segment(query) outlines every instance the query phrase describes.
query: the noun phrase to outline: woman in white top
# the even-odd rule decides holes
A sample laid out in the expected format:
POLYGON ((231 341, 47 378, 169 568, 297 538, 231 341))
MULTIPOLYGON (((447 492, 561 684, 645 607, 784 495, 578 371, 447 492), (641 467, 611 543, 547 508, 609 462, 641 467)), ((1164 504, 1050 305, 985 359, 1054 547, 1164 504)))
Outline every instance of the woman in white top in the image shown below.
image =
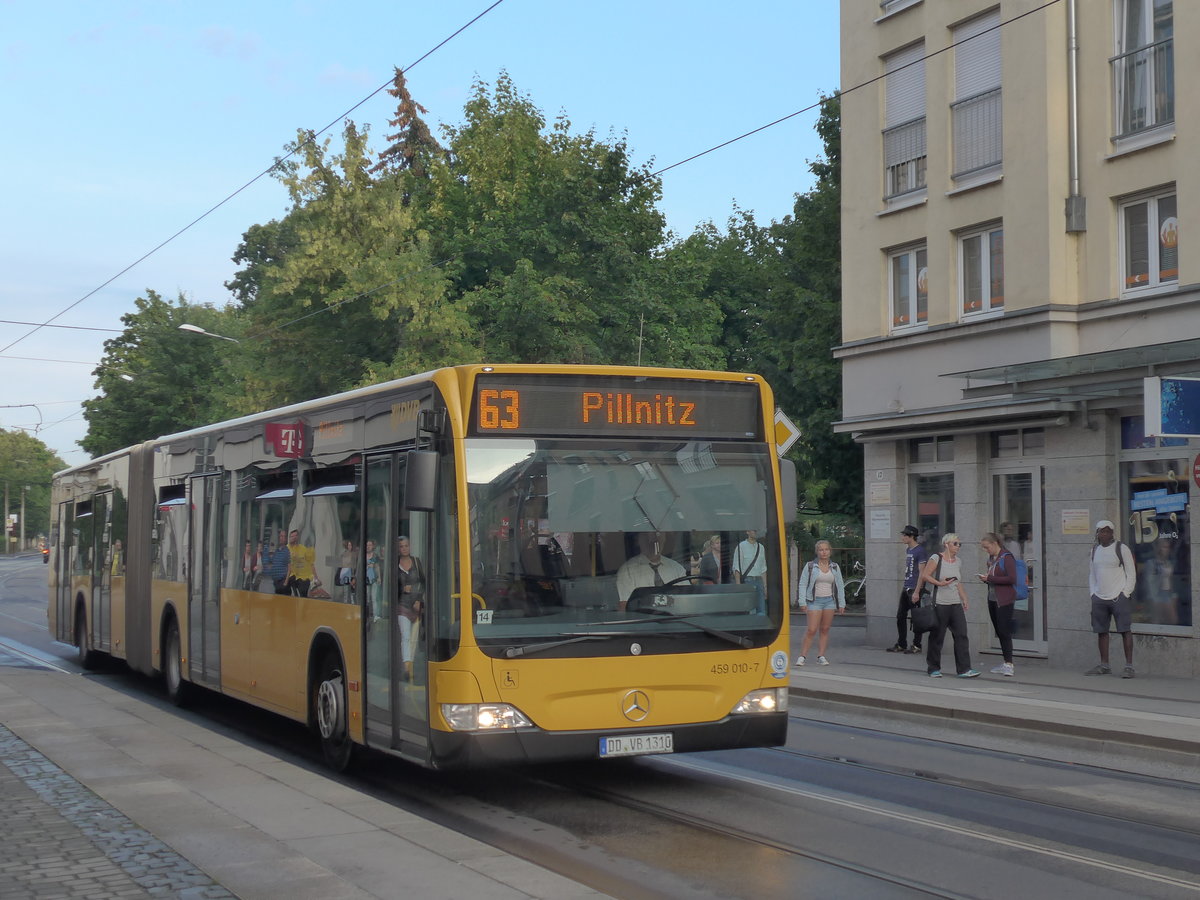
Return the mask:
POLYGON ((942 540, 943 550, 930 556, 917 582, 914 596, 919 596, 923 584, 934 585, 933 596, 938 622, 936 630, 930 634, 927 643, 927 671, 930 677, 942 678, 941 659, 945 633, 949 629, 953 637, 957 676, 964 678, 977 677, 980 673, 971 666, 969 642, 965 613, 968 606, 968 599, 961 580, 961 560, 958 555, 962 544, 957 533, 947 533, 942 540))
POLYGON ((818 637, 818 665, 829 665, 826 654, 830 628, 835 614, 841 615, 845 608, 845 592, 843 579, 838 565, 830 559, 832 548, 828 540, 820 540, 815 544, 816 558, 805 565, 799 587, 799 609, 807 612, 807 630, 795 665, 804 666, 813 638, 818 637))

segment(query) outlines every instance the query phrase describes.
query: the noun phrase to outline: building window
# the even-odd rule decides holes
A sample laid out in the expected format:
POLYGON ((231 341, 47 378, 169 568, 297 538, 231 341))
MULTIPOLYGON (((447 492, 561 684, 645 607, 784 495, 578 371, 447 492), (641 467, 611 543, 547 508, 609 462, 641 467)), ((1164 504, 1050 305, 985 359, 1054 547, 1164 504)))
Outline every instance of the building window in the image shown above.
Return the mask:
POLYGON ((1117 0, 1116 55, 1111 61, 1114 87, 1116 132, 1118 137, 1174 122, 1173 31, 1173 3, 1169 0, 1117 0))
POLYGON ((954 458, 954 448, 953 438, 948 436, 909 439, 909 460, 910 464, 941 462, 952 462, 954 458))
POLYGON ((1002 116, 1000 34, 1000 15, 998 9, 953 28, 953 39, 955 46, 955 102, 951 105, 954 148, 954 166, 953 175, 955 179, 1001 165, 1002 157, 1002 116))
POLYGON ((1173 188, 1168 192, 1123 202, 1120 206, 1122 277, 1123 292, 1127 294, 1178 282, 1178 248, 1179 228, 1176 212, 1176 196, 1173 188))
POLYGON ((1019 458, 1025 456, 1042 456, 1045 452, 1045 434, 1042 428, 1023 429, 991 432, 991 455, 992 459, 1009 458, 1019 458))
POLYGON ((925 64, 923 43, 918 43, 885 57, 885 125, 883 136, 885 199, 926 188, 925 64))
POLYGON ((893 330, 927 324, 928 287, 927 248, 923 245, 894 252, 889 255, 891 305, 893 330))
POLYGON ((1003 230, 1000 225, 961 234, 959 240, 960 301, 962 314, 966 316, 1001 311, 1004 305, 1003 230))

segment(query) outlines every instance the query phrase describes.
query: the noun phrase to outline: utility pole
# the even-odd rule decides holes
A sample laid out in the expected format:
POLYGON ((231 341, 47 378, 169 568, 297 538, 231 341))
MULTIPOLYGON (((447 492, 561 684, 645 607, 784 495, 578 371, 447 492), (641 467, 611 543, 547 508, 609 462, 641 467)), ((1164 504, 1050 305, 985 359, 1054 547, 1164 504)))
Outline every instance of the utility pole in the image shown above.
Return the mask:
POLYGON ((26 507, 26 495, 30 485, 23 485, 21 492, 20 532, 20 537, 18 547, 18 552, 23 552, 26 546, 25 529, 26 507))

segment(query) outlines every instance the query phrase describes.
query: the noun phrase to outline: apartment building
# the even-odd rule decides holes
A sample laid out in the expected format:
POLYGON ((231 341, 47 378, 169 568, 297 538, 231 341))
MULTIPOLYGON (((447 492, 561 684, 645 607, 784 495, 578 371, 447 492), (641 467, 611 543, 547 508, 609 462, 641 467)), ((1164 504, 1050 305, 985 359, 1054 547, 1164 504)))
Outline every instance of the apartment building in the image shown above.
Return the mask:
MULTIPOLYGON (((843 332, 836 354, 843 366, 843 416, 836 428, 863 443, 869 601, 868 637, 882 648, 895 641, 895 606, 902 555, 900 528, 915 523, 931 549, 951 530, 963 536, 966 573, 984 570, 978 537, 994 530, 1028 563, 1033 585, 1027 607, 1016 612, 1017 654, 1083 670, 1097 661, 1090 624, 1088 565, 1095 521, 1109 518, 1136 557, 1135 662, 1141 674, 1191 675, 1200 672, 1200 647, 1193 609, 1198 538, 1190 526, 1191 503, 1200 493, 1200 440, 1146 435, 1142 381, 1148 376, 1200 376, 1200 252, 1188 252, 1200 205, 1200 94, 1175 89, 1200 80, 1200 56, 1185 51, 1200 34, 1200 3, 1140 0, 845 0, 841 3, 843 332)), ((970 577, 972 650, 995 651, 982 587, 970 577)), ((1112 661, 1123 663, 1117 640, 1112 661)))

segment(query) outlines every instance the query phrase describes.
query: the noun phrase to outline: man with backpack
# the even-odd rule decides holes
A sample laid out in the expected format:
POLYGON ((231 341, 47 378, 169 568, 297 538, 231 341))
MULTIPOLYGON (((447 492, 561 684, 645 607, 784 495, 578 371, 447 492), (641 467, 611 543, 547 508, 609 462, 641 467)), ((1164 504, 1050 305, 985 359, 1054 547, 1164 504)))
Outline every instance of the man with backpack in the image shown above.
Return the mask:
POLYGON ((1135 676, 1133 662, 1132 599, 1136 582, 1135 560, 1129 548, 1114 538, 1114 525, 1109 519, 1096 522, 1096 542, 1091 551, 1089 574, 1092 629, 1098 635, 1099 664, 1086 672, 1085 675, 1106 675, 1112 672, 1109 662, 1110 624, 1115 621, 1116 630, 1122 638, 1125 661, 1122 677, 1127 679, 1135 676))

